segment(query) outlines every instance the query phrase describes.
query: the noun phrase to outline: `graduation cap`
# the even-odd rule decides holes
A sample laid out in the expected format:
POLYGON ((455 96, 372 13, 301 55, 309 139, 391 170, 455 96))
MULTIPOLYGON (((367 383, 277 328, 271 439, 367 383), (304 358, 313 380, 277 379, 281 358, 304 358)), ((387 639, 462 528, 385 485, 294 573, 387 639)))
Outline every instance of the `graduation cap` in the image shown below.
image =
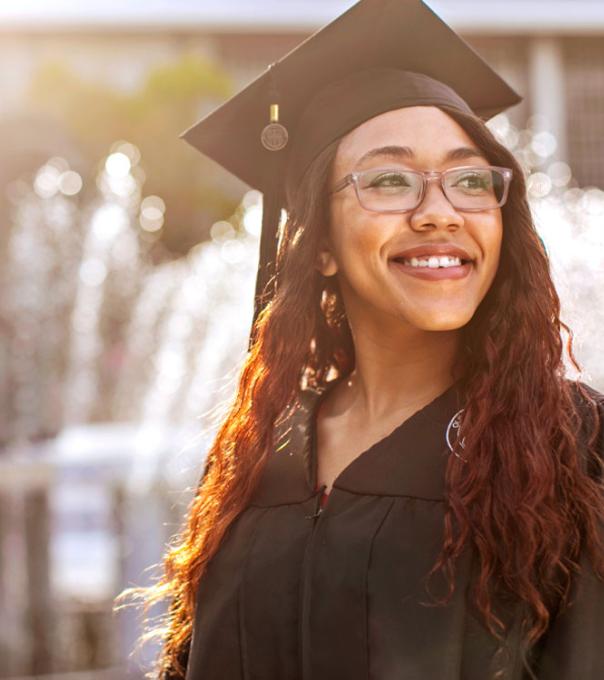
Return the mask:
POLYGON ((522 99, 472 48, 420 0, 362 0, 276 62, 244 89, 180 135, 194 147, 217 162, 252 187, 263 192, 263 217, 256 291, 254 321, 274 292, 274 273, 281 209, 286 208, 285 177, 301 178, 309 164, 325 147, 363 122, 386 111, 413 105, 446 105, 461 111, 472 112, 485 120, 517 103, 522 99))

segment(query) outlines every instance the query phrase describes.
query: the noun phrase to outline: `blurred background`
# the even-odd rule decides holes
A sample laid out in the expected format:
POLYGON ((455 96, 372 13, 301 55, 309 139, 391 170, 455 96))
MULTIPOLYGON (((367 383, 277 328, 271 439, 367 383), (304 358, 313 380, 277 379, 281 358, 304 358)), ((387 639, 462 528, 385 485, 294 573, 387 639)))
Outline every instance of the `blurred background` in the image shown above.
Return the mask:
MULTIPOLYGON (((0 5, 0 678, 87 680, 140 679, 157 650, 132 651, 141 627, 136 611, 111 612, 113 598, 126 586, 150 584, 158 574, 154 566, 180 523, 217 422, 232 393, 250 325, 262 197, 189 147, 178 135, 316 30, 354 3, 341 0, 231 0, 227 2, 182 0, 22 1, 0 5)), ((599 338, 604 322, 604 6, 599 0, 429 0, 429 4, 526 97, 520 105, 488 123, 499 139, 514 151, 527 175, 531 204, 563 303, 563 319, 572 327, 583 380, 604 392, 604 366, 599 338)))

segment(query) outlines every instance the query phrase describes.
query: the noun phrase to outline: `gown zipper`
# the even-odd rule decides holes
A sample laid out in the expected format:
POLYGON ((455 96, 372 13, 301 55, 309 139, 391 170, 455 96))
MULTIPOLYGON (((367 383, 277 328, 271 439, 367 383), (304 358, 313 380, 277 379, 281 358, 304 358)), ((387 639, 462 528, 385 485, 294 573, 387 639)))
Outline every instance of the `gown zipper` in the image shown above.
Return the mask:
MULTIPOLYGON (((306 515, 305 518, 310 519, 316 520, 323 511, 324 509, 321 504, 324 492, 327 486, 323 484, 317 493, 315 508, 313 515, 306 515)), ((314 523, 313 528, 314 530, 314 523)))
POLYGON ((326 485, 322 485, 317 493, 315 503, 314 513, 304 517, 313 522, 310 535, 307 541, 306 549, 303 562, 302 575, 302 594, 300 638, 301 642, 301 657, 302 665, 301 680, 311 680, 310 657, 310 652, 308 636, 308 625, 311 591, 310 586, 312 555, 316 534, 316 529, 321 516, 324 510, 321 504, 326 485))

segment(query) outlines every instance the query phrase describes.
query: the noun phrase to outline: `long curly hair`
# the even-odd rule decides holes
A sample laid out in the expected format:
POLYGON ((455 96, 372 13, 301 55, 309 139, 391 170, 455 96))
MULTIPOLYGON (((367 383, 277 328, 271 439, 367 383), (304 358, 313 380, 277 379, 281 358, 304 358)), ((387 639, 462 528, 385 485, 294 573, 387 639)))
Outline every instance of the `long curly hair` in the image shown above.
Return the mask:
MULTIPOLYGON (((595 392, 565 375, 564 348, 577 371, 581 370, 572 352, 572 332, 560 318, 560 305, 547 258, 531 218, 522 168, 479 118, 441 106, 465 130, 493 165, 512 167, 514 175, 506 205, 502 209, 504 231, 498 271, 490 289, 470 321, 460 331, 462 336, 454 369, 459 378, 465 406, 461 429, 464 439, 463 455, 469 465, 450 455, 446 471, 446 497, 442 549, 427 578, 439 572, 447 578, 448 593, 432 606, 446 605, 454 590, 455 562, 467 545, 475 549, 478 567, 471 598, 491 634, 502 642, 507 631, 503 620, 495 612, 496 597, 508 596, 523 606, 523 658, 530 673, 526 653, 545 632, 554 615, 567 605, 573 574, 580 574, 583 556, 590 560, 596 574, 604 580, 604 548, 600 529, 604 521, 603 465, 597 446, 601 409, 595 392)), ((354 347, 336 277, 323 277, 315 267, 321 233, 329 223, 329 201, 326 188, 338 146, 337 140, 318 155, 298 185, 287 185, 288 218, 281 227, 273 296, 256 321, 253 342, 242 369, 235 397, 207 455, 205 469, 182 526, 162 557, 163 575, 153 587, 127 589, 118 596, 116 604, 130 598, 148 608, 158 601, 169 600, 171 606, 159 623, 141 636, 141 643, 157 637, 163 642, 156 669, 160 679, 183 678, 191 635, 197 589, 209 561, 219 548, 226 530, 247 505, 261 475, 271 444, 273 426, 303 386, 324 389, 332 378, 346 376, 354 367, 354 347)))

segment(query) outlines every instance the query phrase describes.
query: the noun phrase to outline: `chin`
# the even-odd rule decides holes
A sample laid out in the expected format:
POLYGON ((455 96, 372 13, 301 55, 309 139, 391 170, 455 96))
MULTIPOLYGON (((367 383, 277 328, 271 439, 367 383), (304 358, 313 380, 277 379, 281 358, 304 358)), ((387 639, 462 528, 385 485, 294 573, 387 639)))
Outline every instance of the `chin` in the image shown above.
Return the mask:
POLYGON ((475 310, 470 310, 458 311, 454 313, 450 311, 436 310, 431 313, 422 312, 421 314, 413 315, 405 315, 407 321, 419 329, 427 331, 450 331, 459 329, 466 325, 471 319, 475 310))

